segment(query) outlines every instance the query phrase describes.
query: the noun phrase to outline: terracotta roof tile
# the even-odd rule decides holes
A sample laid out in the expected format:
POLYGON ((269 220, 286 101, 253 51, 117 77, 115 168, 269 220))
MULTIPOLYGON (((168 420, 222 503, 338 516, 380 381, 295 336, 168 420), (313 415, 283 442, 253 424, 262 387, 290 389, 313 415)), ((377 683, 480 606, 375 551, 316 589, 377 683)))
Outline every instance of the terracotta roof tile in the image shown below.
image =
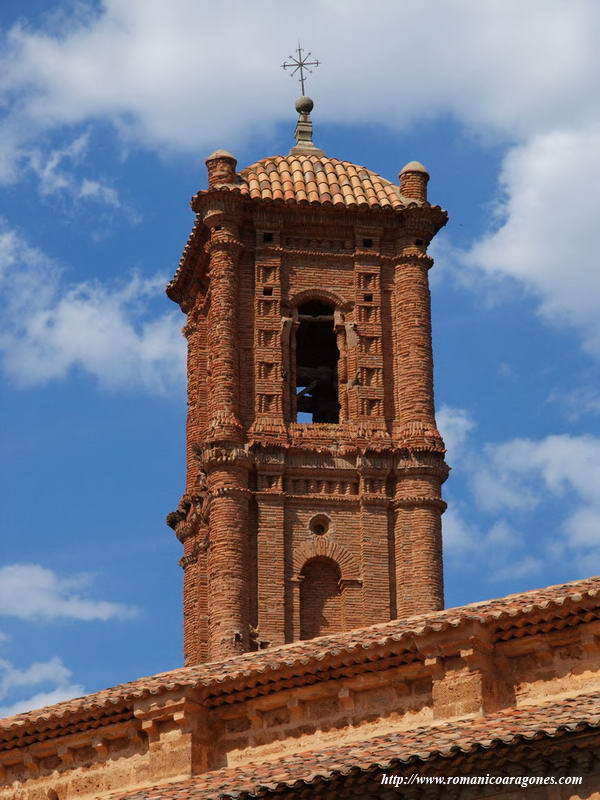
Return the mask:
POLYGON ((387 734, 335 747, 286 755, 283 759, 252 763, 202 774, 170 785, 110 794, 110 800, 212 800, 231 798, 251 798, 270 789, 293 787, 299 790, 323 778, 379 767, 383 770, 398 768, 415 759, 423 761, 440 756, 448 759, 459 754, 542 737, 555 737, 567 732, 600 727, 600 692, 540 704, 504 710, 484 717, 471 718, 387 734))
POLYGON ((268 682, 274 672, 293 666, 297 674, 314 672, 324 659, 336 654, 338 658, 354 660, 371 657, 367 651, 429 634, 433 631, 443 631, 474 622, 495 625, 497 639, 518 637, 521 629, 525 634, 531 627, 531 614, 536 611, 548 615, 568 603, 597 603, 600 599, 600 576, 587 579, 430 613, 415 616, 309 640, 303 640, 261 651, 248 653, 222 661, 181 668, 140 679, 82 697, 4 719, 0 723, 0 741, 10 739, 20 730, 39 729, 78 713, 97 716, 139 698, 182 687, 210 687, 211 693, 228 692, 249 681, 256 685, 268 682))
POLYGON ((239 173, 239 182, 223 185, 218 188, 249 196, 253 199, 275 200, 275 189, 282 189, 286 200, 299 203, 318 202, 325 204, 340 203, 340 198, 332 200, 336 195, 343 194, 345 198, 345 205, 378 208, 382 207, 400 209, 415 202, 401 197, 399 187, 365 168, 345 161, 315 156, 298 156, 288 157, 279 156, 256 162, 239 173), (287 197, 287 180, 292 182, 293 197, 287 197), (339 186, 347 186, 348 190, 341 193, 339 186))

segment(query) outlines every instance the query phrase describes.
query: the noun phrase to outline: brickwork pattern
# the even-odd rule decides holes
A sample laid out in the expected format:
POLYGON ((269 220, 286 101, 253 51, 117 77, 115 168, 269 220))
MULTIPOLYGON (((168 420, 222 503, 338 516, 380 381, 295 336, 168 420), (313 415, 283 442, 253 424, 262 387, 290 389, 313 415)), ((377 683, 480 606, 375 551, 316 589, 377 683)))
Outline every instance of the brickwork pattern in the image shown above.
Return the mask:
POLYGON ((234 157, 220 150, 207 159, 209 187, 192 198, 197 221, 168 294, 187 312, 188 374, 187 484, 175 530, 184 543, 184 625, 186 665, 266 648, 309 636, 350 629, 443 607, 441 548, 441 485, 447 476, 443 443, 435 425, 433 402, 433 371, 427 245, 446 220, 445 212, 426 201, 426 173, 419 167, 401 173, 399 187, 360 167, 320 156, 268 159, 236 174, 234 157), (339 423, 302 424, 296 421, 296 341, 301 307, 314 299, 331 309, 332 335, 338 348, 339 423), (336 585, 322 563, 309 566, 314 554, 332 559, 338 576, 336 585), (318 514, 328 520, 327 531, 316 533, 310 522, 318 514), (185 503, 201 494, 194 516, 185 503))
POLYGON ((381 784, 381 774, 408 775, 415 772, 421 775, 582 775, 586 777, 584 794, 579 794, 580 787, 553 787, 504 790, 496 786, 453 787, 460 797, 475 798, 489 795, 505 800, 534 796, 537 800, 597 798, 600 779, 600 761, 597 750, 600 692, 495 714, 484 718, 457 721, 393 733, 350 745, 332 745, 318 750, 289 755, 285 759, 251 763, 242 768, 227 768, 167 786, 110 795, 111 800, 189 800, 228 800, 233 797, 248 800, 259 797, 286 798, 378 798, 388 800, 399 796, 410 799, 454 797, 453 788, 416 786, 399 789, 381 784))
POLYGON ((325 635, 339 631, 343 629, 343 599, 339 584, 340 578, 340 572, 336 564, 328 559, 318 558, 309 561, 303 568, 301 575, 302 580, 300 588, 300 639, 311 639, 319 635, 325 635))

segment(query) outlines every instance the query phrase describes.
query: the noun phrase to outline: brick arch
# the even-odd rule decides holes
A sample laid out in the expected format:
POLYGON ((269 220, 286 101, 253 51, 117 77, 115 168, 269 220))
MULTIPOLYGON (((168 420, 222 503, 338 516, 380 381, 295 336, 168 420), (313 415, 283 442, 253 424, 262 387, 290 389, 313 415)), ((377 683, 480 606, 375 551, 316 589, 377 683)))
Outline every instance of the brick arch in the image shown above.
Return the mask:
POLYGON ((352 307, 352 303, 345 300, 337 294, 328 289, 320 288, 302 290, 289 299, 289 305, 292 307, 297 307, 311 300, 318 300, 330 302, 336 308, 346 311, 352 307))
POLYGON ((324 537, 316 537, 306 542, 295 553, 293 559, 293 570, 295 576, 299 576, 304 565, 309 561, 315 558, 327 558, 336 563, 340 570, 342 580, 360 580, 360 573, 358 565, 352 553, 345 547, 324 537))

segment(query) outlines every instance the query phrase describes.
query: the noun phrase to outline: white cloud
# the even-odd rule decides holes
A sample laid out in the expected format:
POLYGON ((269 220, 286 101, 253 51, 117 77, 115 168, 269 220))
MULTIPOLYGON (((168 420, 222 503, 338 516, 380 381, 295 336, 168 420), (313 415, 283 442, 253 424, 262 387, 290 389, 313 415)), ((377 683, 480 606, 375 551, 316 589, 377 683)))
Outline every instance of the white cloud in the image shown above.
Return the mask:
POLYGON ((521 577, 541 571, 544 565, 544 559, 525 553, 527 542, 522 533, 518 532, 503 518, 496 520, 488 530, 482 530, 480 526, 469 521, 465 515, 464 510, 459 503, 451 503, 443 518, 443 540, 445 556, 461 567, 472 567, 479 568, 482 563, 486 565, 486 576, 488 580, 495 581, 521 577))
POLYGON ((473 499, 472 509, 450 498, 449 507, 443 518, 444 547, 448 556, 461 564, 487 563, 491 580, 520 577, 540 571, 544 565, 561 561, 569 563, 584 575, 600 571, 600 437, 591 435, 550 435, 540 439, 517 438, 502 442, 478 444, 469 438, 475 423, 465 409, 447 408, 438 413, 440 428, 455 448, 460 447, 460 458, 456 463, 457 474, 466 479, 473 499), (551 502, 560 508, 551 525, 537 517, 551 502), (491 516, 492 522, 485 522, 487 514, 491 516), (522 533, 534 530, 534 535, 522 533))
POLYGON ((440 433, 441 433, 448 452, 448 458, 451 460, 457 457, 463 444, 474 427, 475 423, 468 411, 443 405, 436 413, 436 419, 440 433))
POLYGON ((90 135, 89 129, 62 147, 44 151, 41 147, 24 152, 23 157, 26 166, 35 173, 39 182, 39 192, 43 196, 63 194, 75 200, 92 200, 116 208, 121 206, 118 192, 103 181, 79 176, 76 170, 83 160, 89 147, 90 135))
MULTIPOLYGON (((431 0, 400 6, 393 0, 379 0, 377 14, 357 0, 306 0, 297 32, 324 62, 311 81, 309 90, 319 96, 318 117, 335 121, 377 120, 400 127, 416 119, 449 112, 478 129, 513 139, 561 124, 565 118, 584 123, 594 116, 591 100, 599 74, 595 32, 600 13, 593 0, 566 5, 558 0, 534 0, 524 5, 516 0, 484 3, 462 0, 441 4, 431 0), (425 30, 428 36, 404 35, 398 51, 398 32, 425 30), (369 59, 347 59, 347 52, 363 52, 369 46, 369 59)), ((175 0, 167 5, 157 0, 106 0, 99 9, 46 31, 14 26, 8 37, 3 86, 16 97, 15 112, 26 115, 39 128, 105 118, 145 144, 191 150, 239 141, 277 121, 290 118, 290 105, 296 90, 278 66, 296 44, 289 32, 290 13, 276 0, 264 0, 251 4, 239 0, 209 5, 187 0, 175 0)))
POLYGON ((600 273, 596 265, 600 244, 600 228, 597 221, 600 216, 600 123, 582 128, 557 130, 535 136, 526 143, 512 149, 505 158, 500 179, 504 198, 500 211, 503 220, 498 229, 484 236, 463 258, 466 263, 492 277, 517 279, 537 300, 540 315, 549 322, 579 330, 587 351, 600 356, 600 273))
POLYGON ((28 386, 67 376, 75 368, 95 377, 103 387, 114 389, 142 389, 153 392, 164 392, 173 386, 184 385, 184 346, 180 332, 181 316, 176 310, 158 313, 152 310, 152 302, 163 295, 165 278, 161 276, 147 278, 133 273, 126 281, 110 285, 95 282, 67 283, 59 266, 42 252, 32 247, 14 231, 0 228, 0 294, 3 298, 3 314, 0 323, 0 353, 4 370, 18 385, 28 386))
POLYGON ((0 568, 0 615, 15 617, 24 620, 51 620, 61 618, 67 618, 87 621, 130 618, 136 614, 136 609, 123 604, 91 599, 84 596, 91 582, 90 576, 80 575, 73 578, 61 578, 51 570, 36 564, 13 564, 0 568))
POLYGON ((597 388, 598 380, 595 375, 591 379, 594 383, 593 385, 585 384, 580 385, 576 388, 569 391, 563 389, 553 391, 549 398, 550 401, 562 407, 567 418, 571 421, 577 421, 586 414, 596 415, 600 414, 600 389, 597 388))
POLYGON ((84 178, 81 182, 77 192, 77 197, 81 199, 87 199, 85 198, 95 199, 106 204, 117 208, 121 206, 118 193, 115 189, 101 182, 101 181, 84 178))
POLYGON ((491 579, 495 581, 510 580, 518 579, 539 573, 543 570, 544 564, 543 560, 530 555, 526 555, 519 558, 513 558, 507 563, 494 569, 491 579))
MULTIPOLYGON (((594 265, 600 241, 597 225, 600 197, 600 110, 596 88, 600 81, 600 56, 596 33, 600 24, 600 5, 592 0, 488 0, 452 0, 399 4, 394 0, 379 0, 376 11, 357 0, 306 0, 291 38, 289 7, 276 0, 209 4, 188 0, 106 0, 101 4, 79 4, 46 28, 16 25, 7 33, 0 88, 8 112, 0 129, 0 177, 13 180, 23 154, 35 150, 39 137, 56 130, 88 129, 96 122, 109 122, 124 140, 155 149, 203 155, 218 146, 233 150, 260 137, 268 150, 269 133, 276 123, 294 124, 292 103, 296 90, 278 66, 294 46, 297 32, 324 62, 310 80, 309 91, 316 96, 315 122, 317 142, 320 121, 348 124, 372 121, 398 129, 424 119, 454 117, 478 137, 502 143, 508 150, 501 177, 501 200, 496 228, 462 256, 475 270, 497 278, 511 277, 533 294, 544 320, 576 328, 589 351, 600 356, 600 279, 594 265), (346 56, 368 50, 368 58, 346 56)), ((81 197, 116 205, 116 191, 95 177, 73 183, 81 197)), ((40 168, 48 186, 62 177, 47 166, 40 168)), ((419 153, 399 154, 398 167, 419 153)))
POLYGON ((6 660, 0 658, 0 700, 4 700, 16 691, 44 684, 51 687, 47 690, 39 691, 25 699, 21 699, 0 707, 0 717, 8 716, 69 699, 83 694, 83 686, 72 682, 72 673, 57 656, 45 662, 35 662, 23 669, 19 669, 6 660))
POLYGON ((517 439, 502 443, 486 445, 476 467, 471 469, 471 481, 478 506, 489 511, 502 511, 529 512, 550 500, 564 500, 564 514, 553 530, 540 532, 538 539, 547 541, 548 551, 556 557, 566 558, 580 566, 585 563, 594 572, 600 571, 600 444, 600 437, 588 436, 552 435, 539 440, 517 439))
POLYGON ((455 556, 460 557, 469 552, 476 550, 478 541, 480 540, 480 534, 476 527, 466 521, 461 511, 456 503, 450 503, 443 517, 443 539, 444 551, 453 558, 455 556))

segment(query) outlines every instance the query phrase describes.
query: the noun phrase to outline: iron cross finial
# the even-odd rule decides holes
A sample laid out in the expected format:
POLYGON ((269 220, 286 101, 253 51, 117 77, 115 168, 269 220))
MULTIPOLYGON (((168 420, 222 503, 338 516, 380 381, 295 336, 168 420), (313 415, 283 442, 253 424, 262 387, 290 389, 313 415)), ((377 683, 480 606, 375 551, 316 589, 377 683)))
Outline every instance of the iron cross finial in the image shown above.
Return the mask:
POLYGON ((281 65, 284 70, 289 68, 292 69, 290 76, 294 76, 299 70, 300 74, 299 81, 301 84, 302 95, 305 96, 305 71, 312 74, 310 67, 318 67, 322 63, 318 60, 308 61, 311 55, 310 51, 303 56, 303 50, 299 41, 295 56, 289 55, 290 62, 286 61, 281 65))

